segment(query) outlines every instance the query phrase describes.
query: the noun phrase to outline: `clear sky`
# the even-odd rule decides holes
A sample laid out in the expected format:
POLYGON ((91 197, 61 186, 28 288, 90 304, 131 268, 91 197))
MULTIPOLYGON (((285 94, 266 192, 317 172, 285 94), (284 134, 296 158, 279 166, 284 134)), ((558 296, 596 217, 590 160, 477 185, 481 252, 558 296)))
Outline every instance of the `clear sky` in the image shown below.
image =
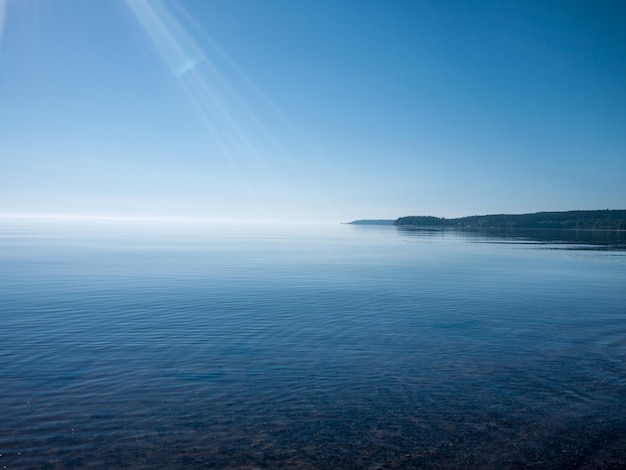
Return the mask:
POLYGON ((458 216, 491 213, 517 213, 547 210, 626 209, 626 1, 528 1, 154 0, 0 0, 0 214, 56 214, 268 220, 347 221, 360 218, 393 218, 409 215, 458 216))

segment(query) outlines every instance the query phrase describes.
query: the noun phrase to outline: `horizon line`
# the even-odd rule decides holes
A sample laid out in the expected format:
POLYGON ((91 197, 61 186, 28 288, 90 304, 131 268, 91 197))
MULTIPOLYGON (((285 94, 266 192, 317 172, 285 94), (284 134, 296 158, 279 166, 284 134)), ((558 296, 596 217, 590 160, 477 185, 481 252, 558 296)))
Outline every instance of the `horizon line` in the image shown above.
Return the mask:
POLYGON ((333 222, 318 220, 310 220, 262 219, 224 218, 217 217, 213 218, 207 217, 187 217, 165 216, 141 216, 119 215, 81 214, 39 214, 17 213, 0 213, 0 219, 50 220, 82 221, 123 222, 178 223, 213 223, 264 224, 268 223, 287 224, 332 224, 333 222))

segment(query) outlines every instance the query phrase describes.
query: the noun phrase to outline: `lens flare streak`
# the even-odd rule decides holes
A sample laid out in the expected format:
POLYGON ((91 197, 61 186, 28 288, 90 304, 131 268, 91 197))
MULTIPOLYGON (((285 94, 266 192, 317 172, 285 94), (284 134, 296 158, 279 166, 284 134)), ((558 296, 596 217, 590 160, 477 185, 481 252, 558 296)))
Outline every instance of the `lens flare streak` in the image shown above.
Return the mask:
MULTIPOLYGON (((305 176, 296 166, 274 134, 265 123, 284 121, 284 115, 277 112, 276 108, 251 80, 241 70, 216 42, 203 31, 194 35, 200 38, 200 43, 190 34, 199 32, 188 27, 189 17, 178 3, 159 0, 124 0, 196 111, 206 130, 217 156, 226 160, 253 197, 255 192, 264 193, 270 186, 287 204, 290 199, 287 188, 297 186, 301 188, 305 181, 305 176)), ((293 125, 287 121, 285 127, 293 134, 293 125)))

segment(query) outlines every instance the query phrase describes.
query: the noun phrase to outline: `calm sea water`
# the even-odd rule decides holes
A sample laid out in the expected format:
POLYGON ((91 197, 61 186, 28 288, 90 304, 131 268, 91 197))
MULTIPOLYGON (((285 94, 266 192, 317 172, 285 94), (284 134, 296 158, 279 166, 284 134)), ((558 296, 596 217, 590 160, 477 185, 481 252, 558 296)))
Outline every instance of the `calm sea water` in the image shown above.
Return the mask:
POLYGON ((0 223, 0 467, 9 468, 518 468, 626 467, 626 234, 604 232, 470 232, 347 226, 181 225, 42 222, 6 220, 0 223))

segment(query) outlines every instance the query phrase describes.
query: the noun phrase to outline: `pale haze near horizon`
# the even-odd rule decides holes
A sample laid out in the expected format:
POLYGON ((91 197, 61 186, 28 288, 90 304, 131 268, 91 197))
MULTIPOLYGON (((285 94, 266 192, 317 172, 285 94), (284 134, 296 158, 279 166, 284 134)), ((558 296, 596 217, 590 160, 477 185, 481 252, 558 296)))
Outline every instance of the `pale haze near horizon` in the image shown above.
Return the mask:
POLYGON ((626 30, 626 5, 619 2, 474 2, 290 1, 0 0, 0 214, 19 215, 321 221, 333 222, 414 215, 457 216, 492 213, 516 213, 555 210, 626 208, 626 30))

